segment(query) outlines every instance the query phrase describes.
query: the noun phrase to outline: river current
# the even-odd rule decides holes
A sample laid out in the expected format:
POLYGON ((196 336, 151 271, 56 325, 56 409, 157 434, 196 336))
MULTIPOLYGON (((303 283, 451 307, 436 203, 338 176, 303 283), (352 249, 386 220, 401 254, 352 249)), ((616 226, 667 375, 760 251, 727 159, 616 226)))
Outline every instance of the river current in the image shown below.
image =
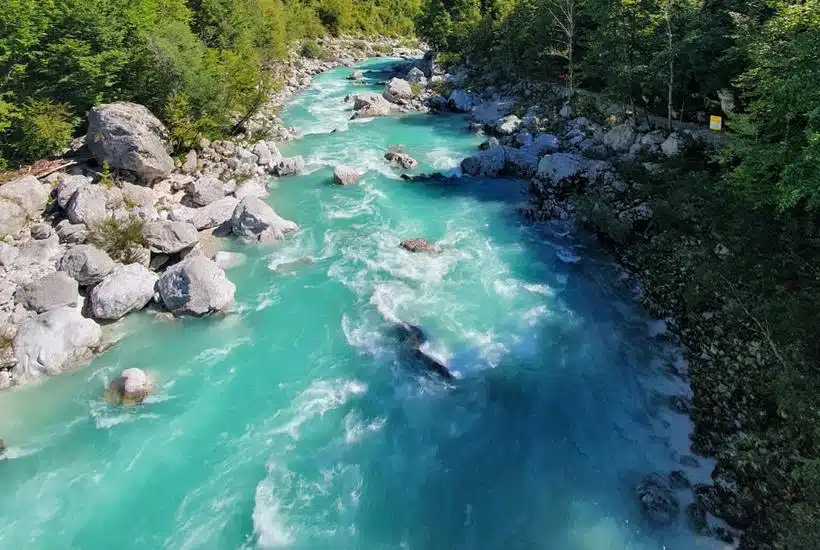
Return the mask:
POLYGON ((115 329, 127 334, 115 348, 74 372, 0 395, 0 435, 10 448, 0 467, 0 549, 219 549, 284 548, 306 550, 685 550, 714 547, 710 541, 690 534, 681 515, 680 526, 658 530, 645 525, 632 489, 645 473, 684 469, 693 482, 706 480, 705 470, 680 465, 688 447, 689 420, 669 410, 665 396, 688 394, 688 386, 672 372, 683 367, 678 349, 665 338, 662 322, 645 317, 619 268, 586 236, 560 224, 529 225, 517 211, 526 200, 526 183, 501 179, 422 183, 403 181, 382 157, 389 146, 399 145, 421 163, 417 171, 456 171, 461 158, 474 153, 481 138, 468 132, 465 116, 409 114, 351 123, 347 93, 380 89, 389 61, 370 61, 363 84, 344 80, 351 68, 321 74, 281 114, 304 137, 283 147, 284 154, 305 156, 306 174, 273 182, 269 202, 279 214, 298 223, 301 230, 270 246, 228 245, 248 258, 227 273, 237 287, 237 312, 229 316, 168 322, 146 313, 132 315, 115 329), (100 397, 105 384, 129 366, 150 370, 158 379, 158 390, 143 406, 124 408, 108 405, 100 397), (458 376, 451 384, 427 373, 403 353, 391 328, 399 320, 420 326, 430 339, 423 348, 458 376), (339 162, 367 172, 358 184, 344 188, 331 184, 332 167, 339 162), (440 254, 411 254, 399 248, 399 241, 415 236, 437 242, 440 254))

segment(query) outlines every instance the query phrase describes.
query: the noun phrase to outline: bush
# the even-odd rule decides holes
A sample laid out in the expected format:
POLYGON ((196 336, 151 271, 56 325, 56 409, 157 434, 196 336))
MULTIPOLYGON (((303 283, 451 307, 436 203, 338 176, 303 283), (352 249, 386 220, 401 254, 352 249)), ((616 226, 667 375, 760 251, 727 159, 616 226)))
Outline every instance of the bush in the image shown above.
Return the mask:
POLYGON ((88 242, 105 251, 111 258, 124 264, 133 263, 138 259, 138 250, 144 246, 143 227, 143 222, 137 218, 132 218, 126 222, 119 222, 112 218, 108 218, 103 221, 91 227, 88 236, 88 242))
POLYGON ((320 45, 316 41, 311 39, 304 42, 300 50, 300 54, 304 57, 310 59, 323 59, 327 57, 327 53, 324 48, 320 45))
POLYGON ((62 152, 69 144, 73 136, 73 132, 79 121, 76 117, 72 116, 69 105, 47 100, 30 100, 25 103, 20 114, 19 125, 15 133, 19 135, 16 146, 16 160, 23 163, 27 163, 62 152))

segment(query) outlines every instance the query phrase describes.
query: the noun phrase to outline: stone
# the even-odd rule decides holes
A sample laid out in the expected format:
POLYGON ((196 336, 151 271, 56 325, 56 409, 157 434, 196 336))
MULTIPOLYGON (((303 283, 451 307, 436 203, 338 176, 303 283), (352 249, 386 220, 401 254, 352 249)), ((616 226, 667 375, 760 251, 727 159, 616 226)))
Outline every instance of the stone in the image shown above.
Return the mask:
POLYGON ((141 369, 137 368, 130 368, 123 371, 118 378, 111 382, 105 391, 104 398, 107 402, 114 404, 131 405, 142 404, 147 397, 151 394, 155 386, 155 380, 152 376, 141 369))
POLYGON ((498 138, 494 137, 490 137, 479 145, 479 150, 484 151, 491 149, 494 147, 499 147, 500 145, 498 138))
POLYGON ((623 123, 612 128, 603 136, 603 144, 618 152, 628 152, 638 136, 630 123, 623 123))
POLYGON ((281 158, 275 166, 274 171, 277 176, 282 177, 290 176, 299 174, 304 170, 305 164, 303 157, 299 156, 295 157, 281 158))
POLYGON ((25 211, 17 204, 8 200, 0 199, 0 239, 7 237, 16 237, 20 235, 24 227, 27 220, 25 211))
POLYGON ((544 133, 546 134, 540 134, 534 138, 532 143, 527 146, 527 149, 538 156, 540 156, 546 153, 550 153, 558 151, 561 147, 559 138, 554 135, 544 133))
POLYGON ((573 110, 570 104, 569 103, 565 103, 562 107, 559 112, 559 116, 563 118, 568 119, 572 118, 573 114, 573 110))
POLYGON ((680 155, 686 148, 687 144, 687 140, 679 133, 673 133, 668 136, 664 142, 660 146, 663 153, 668 157, 672 157, 680 155))
POLYGON ((584 167, 580 157, 571 153, 555 153, 545 155, 540 161, 538 166, 537 173, 539 179, 556 183, 567 178, 580 176, 584 172, 584 167))
POLYGON ((83 317, 77 307, 66 306, 42 313, 24 323, 13 340, 13 349, 17 363, 11 372, 17 381, 31 380, 43 375, 54 375, 90 359, 100 342, 102 335, 101 328, 95 321, 83 317))
POLYGON ((282 239, 285 234, 298 230, 298 226, 293 222, 280 217, 268 204, 256 197, 245 197, 236 207, 231 220, 231 226, 233 234, 241 239, 258 242, 274 242, 282 239))
POLYGON ((264 182, 257 178, 251 178, 240 184, 234 193, 234 195, 237 199, 241 200, 246 197, 250 196, 260 198, 266 198, 269 194, 264 182))
POLYGON ((7 243, 0 241, 0 266, 9 269, 14 265, 19 255, 20 250, 16 247, 7 243))
POLYGON ((506 157, 504 147, 495 147, 478 154, 464 159, 461 164, 462 172, 467 175, 475 177, 494 177, 499 175, 504 169, 506 157))
POLYGON ((403 104, 412 99, 415 95, 409 82, 403 79, 393 78, 386 84, 382 95, 388 102, 399 104, 403 104))
POLYGON ((460 112, 470 112, 476 104, 475 96, 471 93, 464 90, 453 90, 450 95, 447 101, 448 105, 452 110, 460 112))
POLYGON ((384 157, 387 161, 403 169, 408 170, 414 169, 418 166, 418 162, 413 158, 405 153, 394 151, 388 151, 384 157))
POLYGON ((53 233, 53 229, 49 224, 45 223, 39 223, 33 224, 30 228, 30 234, 33 239, 40 240, 46 239, 50 237, 53 233))
POLYGON ((533 177, 537 171, 539 162, 538 156, 526 148, 518 149, 509 147, 505 149, 505 162, 503 172, 508 175, 523 177, 533 177))
POLYGON ((109 320, 117 320, 132 311, 144 308, 153 299, 158 276, 143 265, 136 263, 117 267, 97 285, 92 290, 90 294, 91 312, 96 319, 109 320))
POLYGON ((136 185, 128 182, 121 182, 119 188, 122 194, 124 205, 131 209, 153 209, 158 199, 157 193, 152 188, 140 185, 136 185))
POLYGON ((76 175, 70 176, 64 175, 60 180, 55 190, 55 192, 57 203, 62 209, 66 209, 70 201, 79 188, 91 185, 93 180, 89 177, 81 175, 76 175))
POLYGON ((81 244, 86 241, 88 234, 87 226, 84 224, 73 224, 68 220, 63 220, 57 224, 56 229, 57 234, 61 242, 73 244, 81 244))
POLYGON ((510 136, 516 132, 521 124, 521 120, 515 115, 508 115, 497 122, 495 128, 498 133, 504 136, 510 136))
POLYGON ((223 312, 229 310, 234 302, 235 286, 227 279, 223 270, 212 261, 202 255, 192 255, 181 262, 171 267, 160 277, 157 286, 162 301, 167 309, 177 315, 186 314, 201 316, 217 312, 223 312))
POLYGON ((254 167, 259 164, 259 160, 258 156, 247 149, 241 147, 237 147, 235 152, 235 156, 238 168, 249 168, 254 167))
POLYGON ((686 489, 692 486, 685 472, 681 470, 675 470, 669 474, 669 485, 673 490, 677 490, 686 489))
POLYGON ((393 110, 393 105, 381 95, 372 94, 357 94, 353 96, 354 104, 354 113, 353 118, 361 119, 362 118, 372 118, 389 115, 393 110))
POLYGON ((214 256, 213 261, 221 268, 225 270, 245 264, 246 256, 240 253, 225 251, 218 251, 214 256))
POLYGON ((174 168, 174 163, 169 154, 168 132, 161 122, 144 106, 126 102, 121 102, 96 106, 89 113, 86 143, 94 158, 101 163, 108 163, 111 167, 133 172, 143 180, 149 181, 168 176, 174 168))
POLYGON ((659 147, 665 140, 666 136, 662 130, 656 130, 641 136, 640 141, 641 145, 651 148, 659 147))
POLYGON ((143 238, 150 251, 155 253, 174 254, 194 246, 199 242, 199 237, 196 226, 188 222, 178 222, 166 220, 147 222, 143 226, 143 238))
POLYGON ((414 253, 434 253, 438 250, 429 242, 422 238, 415 238, 402 241, 399 246, 405 250, 414 253))
POLYGON ((41 184, 37 178, 33 176, 26 176, 0 185, 0 199, 4 199, 18 205, 29 218, 36 218, 41 216, 46 207, 50 193, 50 189, 47 185, 41 184))
POLYGON ((265 142, 260 141, 253 146, 253 154, 255 154, 257 158, 257 162, 259 165, 266 166, 272 163, 274 158, 272 153, 268 146, 265 142))
POLYGON ((334 168, 333 177, 334 183, 338 185, 350 185, 355 183, 362 177, 362 173, 350 167, 343 165, 338 165, 334 168))
POLYGON ((663 479, 659 476, 653 474, 645 477, 634 489, 641 509, 648 522, 654 527, 667 527, 677 522, 680 509, 679 501, 663 479))
POLYGON ((191 149, 186 155, 185 161, 183 163, 181 167, 181 171, 185 174, 193 174, 197 170, 198 162, 198 158, 197 154, 195 150, 191 149))
POLYGON ((496 125, 497 121, 509 115, 515 109, 515 100, 508 98, 501 98, 482 102, 475 106, 472 111, 472 118, 476 123, 492 126, 496 125))
POLYGON ((88 227, 98 224, 107 218, 109 214, 107 210, 107 199, 102 186, 97 185, 95 186, 87 186, 79 188, 74 194, 68 205, 66 212, 69 221, 74 224, 84 224, 88 227))
POLYGON ((114 268, 116 264, 107 253, 92 245, 79 245, 69 248, 58 261, 58 269, 73 278, 81 286, 92 286, 103 280, 114 268))
POLYGON ((187 190, 194 204, 201 206, 205 206, 223 198, 226 194, 224 184, 219 180, 213 177, 204 176, 199 178, 190 184, 187 190))
POLYGON ((199 230, 210 229, 220 226, 230 220, 234 210, 239 201, 233 197, 224 197, 224 198, 214 202, 204 207, 196 209, 188 208, 180 205, 172 209, 169 218, 173 221, 186 221, 191 223, 199 230))
POLYGON ((348 74, 347 80, 358 81, 364 80, 364 75, 363 71, 359 70, 354 70, 349 76, 348 74))
POLYGON ((75 307, 79 304, 78 282, 63 271, 56 271, 48 275, 19 285, 15 295, 16 301, 32 311, 41 313, 67 306, 75 307))

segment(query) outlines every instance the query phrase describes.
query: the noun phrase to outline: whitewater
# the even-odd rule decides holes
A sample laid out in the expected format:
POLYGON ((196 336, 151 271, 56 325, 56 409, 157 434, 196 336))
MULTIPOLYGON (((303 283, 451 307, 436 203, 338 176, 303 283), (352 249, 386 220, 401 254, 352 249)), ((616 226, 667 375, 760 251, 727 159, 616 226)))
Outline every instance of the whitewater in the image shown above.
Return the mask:
MULTIPOLYGON (((305 174, 272 181, 269 202, 282 217, 298 222, 301 230, 272 245, 226 244, 248 259, 227 272, 237 288, 237 312, 221 317, 168 321, 144 312, 121 322, 122 342, 89 364, 68 374, 0 394, 0 435, 10 449, 0 464, 0 549, 229 549, 280 548, 307 550, 686 550, 715 548, 715 541, 691 534, 682 516, 677 526, 653 530, 643 519, 632 488, 646 473, 684 470, 693 483, 708 481, 709 462, 688 456, 690 421, 668 407, 669 396, 688 395, 682 356, 659 322, 642 313, 630 280, 590 237, 563 223, 531 224, 518 213, 527 200, 525 181, 459 178, 429 183, 406 181, 382 158, 389 146, 399 146, 421 163, 416 172, 443 171, 455 176, 461 159, 475 152, 482 138, 469 132, 466 116, 406 114, 353 123, 347 94, 380 89, 392 61, 378 60, 363 64, 365 83, 346 81, 350 68, 321 74, 283 110, 282 118, 303 136, 281 147, 284 154, 305 156, 305 174), (131 366, 154 373, 158 390, 140 407, 121 408, 101 400, 106 383, 131 366), (428 335, 422 350, 448 367, 457 378, 447 383, 408 359, 391 328, 398 322, 413 323, 428 335), (332 167, 341 162, 366 173, 356 186, 333 186, 332 167), (439 254, 411 254, 397 245, 416 236, 437 242, 439 254)), ((692 498, 680 492, 682 507, 692 498)))

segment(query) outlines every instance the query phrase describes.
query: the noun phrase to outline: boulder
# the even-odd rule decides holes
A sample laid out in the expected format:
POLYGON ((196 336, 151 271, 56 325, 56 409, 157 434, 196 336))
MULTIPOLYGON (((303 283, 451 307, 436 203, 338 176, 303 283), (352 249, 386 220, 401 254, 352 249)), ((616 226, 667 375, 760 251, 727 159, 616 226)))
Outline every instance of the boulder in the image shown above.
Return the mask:
POLYGON ((274 159, 273 155, 268 145, 264 142, 260 141, 253 146, 253 153, 257 158, 257 162, 259 165, 266 166, 272 163, 274 159))
POLYGON ((453 90, 450 95, 447 102, 449 107, 454 110, 460 112, 470 112, 476 104, 475 96, 471 93, 464 90, 453 90))
POLYGON ((333 179, 335 184, 342 185, 348 185, 356 183, 362 176, 362 173, 350 167, 343 165, 338 165, 334 168, 333 179))
POLYGON ((684 137, 684 136, 678 133, 671 133, 661 145, 661 149, 666 156, 671 157, 678 156, 686 149, 688 142, 684 137))
POLYGON ((409 82, 405 80, 397 78, 393 78, 386 84, 382 94, 385 99, 391 103, 402 104, 410 100, 415 96, 409 82))
POLYGON ((26 212, 20 206, 13 202, 4 199, 0 199, 0 239, 7 237, 7 236, 16 237, 21 233, 27 220, 26 212))
POLYGON ((410 156, 404 153, 393 151, 389 151, 385 154, 385 158, 388 162, 406 170, 410 170, 415 168, 418 166, 418 162, 410 156))
POLYGON ((393 105, 382 96, 377 94, 357 94, 353 96, 354 102, 354 113, 353 118, 361 119, 362 118, 372 118, 389 115, 393 110, 393 105))
POLYGON ((55 191, 56 199, 58 204, 62 209, 66 209, 70 201, 78 189, 92 184, 92 179, 86 176, 78 175, 61 177, 55 191))
POLYGON ((359 70, 354 70, 349 76, 348 74, 347 80, 358 81, 364 80, 364 75, 363 71, 359 70))
POLYGON ((140 185, 136 185, 128 182, 121 182, 119 188, 122 194, 125 205, 130 208, 147 209, 153 209, 158 199, 157 194, 152 188, 140 185))
POLYGON ((174 254, 186 249, 191 248, 199 242, 199 237, 196 226, 188 222, 178 222, 166 220, 147 222, 143 226, 143 236, 146 244, 153 253, 174 254))
POLYGON ((299 227, 293 222, 282 218, 266 203, 257 197, 245 197, 236 207, 231 220, 232 233, 241 239, 258 242, 272 242, 280 240, 288 233, 295 231, 299 227))
POLYGON ((234 195, 237 199, 241 200, 246 197, 250 196, 260 198, 265 198, 269 194, 264 182, 256 178, 251 178, 240 184, 234 193, 234 195))
POLYGON ((503 173, 520 177, 533 177, 537 171, 539 162, 538 156, 527 148, 518 149, 510 147, 505 147, 505 161, 503 173))
POLYGON ((81 187, 75 192, 68 205, 66 212, 69 221, 74 224, 84 224, 87 226, 92 226, 101 222, 107 218, 109 214, 107 208, 107 198, 101 185, 81 187))
POLYGON ((464 174, 476 177, 494 177, 499 175, 504 170, 505 162, 505 151, 503 147, 495 147, 478 154, 464 159, 461 164, 461 168, 464 174))
POLYGON ((180 205, 172 209, 169 218, 174 221, 179 221, 190 222, 199 230, 209 229, 217 227, 225 223, 230 220, 234 210, 239 201, 233 197, 225 197, 202 208, 194 209, 180 205))
POLYGON ((56 229, 58 235, 61 242, 73 244, 81 244, 86 241, 88 234, 87 226, 84 224, 73 224, 68 220, 63 220, 57 224, 56 229))
POLYGON ((50 224, 44 223, 33 224, 30 228, 30 234, 33 239, 38 240, 43 240, 48 238, 54 233, 53 229, 50 224))
POLYGON ((109 384, 104 395, 104 399, 110 403, 115 404, 129 405, 142 404, 144 401, 153 390, 155 385, 155 379, 150 375, 141 369, 137 368, 130 368, 123 371, 120 376, 109 384))
POLYGON ((281 158, 275 166, 274 171, 277 176, 283 177, 300 174, 304 170, 305 164, 303 157, 299 156, 293 157, 281 158))
POLYGON ((121 102, 96 106, 89 113, 86 143, 95 159, 101 163, 106 162, 112 167, 133 172, 140 178, 149 181, 168 176, 174 168, 174 161, 169 155, 168 132, 159 120, 144 106, 132 103, 121 102))
POLYGON ((617 152, 627 152, 636 140, 637 134, 630 123, 624 123, 611 128, 603 137, 603 143, 612 149, 617 152))
POLYGON ((213 177, 203 176, 192 182, 189 186, 187 190, 194 204, 201 206, 205 206, 225 197, 225 186, 221 181, 213 177))
POLYGON ((559 116, 563 118, 568 119, 572 118, 573 114, 573 110, 570 104, 569 103, 565 103, 562 107, 559 112, 559 116))
POLYGON ((415 238, 402 241, 399 246, 408 251, 414 253, 434 253, 438 250, 429 242, 422 238, 415 238))
POLYGON ((28 309, 36 312, 41 313, 68 306, 76 307, 79 301, 78 282, 63 271, 57 271, 41 278, 21 284, 18 288, 15 295, 16 301, 28 309))
POLYGON ((249 169, 254 168, 259 164, 259 157, 244 147, 237 147, 235 151, 235 156, 237 167, 246 171, 249 169))
POLYGON ((527 146, 527 149, 538 156, 548 153, 554 152, 560 150, 560 142, 559 138, 551 134, 540 134, 533 139, 532 143, 527 146))
POLYGON ((537 175, 541 180, 547 181, 551 181, 556 183, 567 178, 579 176, 583 173, 584 169, 583 163, 578 155, 570 153, 555 153, 545 155, 538 164, 537 175))
POLYGON ((422 85, 426 85, 427 81, 425 74, 422 70, 417 67, 412 67, 405 77, 408 82, 422 85))
POLYGON ((12 372, 16 380, 30 380, 39 376, 57 374, 79 363, 89 360, 100 343, 101 337, 101 328, 95 321, 83 317, 77 307, 66 306, 42 313, 24 323, 13 340, 13 349, 17 363, 12 372))
POLYGON ((515 107, 515 101, 512 99, 497 99, 495 100, 485 101, 475 106, 472 111, 472 118, 474 122, 485 125, 495 125, 499 119, 505 117, 512 112, 515 107))
POLYGON ((15 264, 20 252, 18 248, 4 242, 0 241, 0 266, 9 269, 15 264))
POLYGON ((634 488, 641 510, 650 524, 655 527, 664 527, 669 526, 677 522, 680 510, 680 505, 678 500, 663 478, 655 474, 647 476, 634 488))
POLYGON ((153 299, 158 276, 143 265, 136 263, 117 267, 101 282, 94 287, 90 293, 91 313, 95 318, 105 320, 117 320, 131 311, 144 308, 153 299))
POLYGON ((183 163, 181 167, 181 171, 185 174, 193 174, 197 170, 198 162, 198 158, 197 154, 195 150, 191 149, 186 155, 185 161, 183 163))
POLYGON ((234 302, 235 286, 227 279, 223 270, 205 256, 196 254, 188 257, 184 260, 168 269, 159 279, 157 286, 161 298, 166 308, 177 315, 184 314, 190 314, 198 316, 229 310, 234 302))
POLYGON ((498 138, 494 137, 490 137, 479 145, 479 150, 484 151, 491 149, 495 147, 499 147, 500 145, 498 138))
POLYGON ((521 124, 521 120, 515 115, 509 115, 497 121, 495 128, 498 133, 504 136, 510 136, 516 132, 521 124))
POLYGON ((73 278, 81 286, 92 286, 103 280, 114 268, 116 264, 107 253, 91 245, 79 245, 69 248, 58 261, 58 269, 73 278))
POLYGON ((0 199, 4 199, 18 205, 25 213, 30 218, 35 218, 41 216, 46 207, 51 190, 47 185, 41 184, 37 178, 33 176, 26 176, 0 185, 0 199))

